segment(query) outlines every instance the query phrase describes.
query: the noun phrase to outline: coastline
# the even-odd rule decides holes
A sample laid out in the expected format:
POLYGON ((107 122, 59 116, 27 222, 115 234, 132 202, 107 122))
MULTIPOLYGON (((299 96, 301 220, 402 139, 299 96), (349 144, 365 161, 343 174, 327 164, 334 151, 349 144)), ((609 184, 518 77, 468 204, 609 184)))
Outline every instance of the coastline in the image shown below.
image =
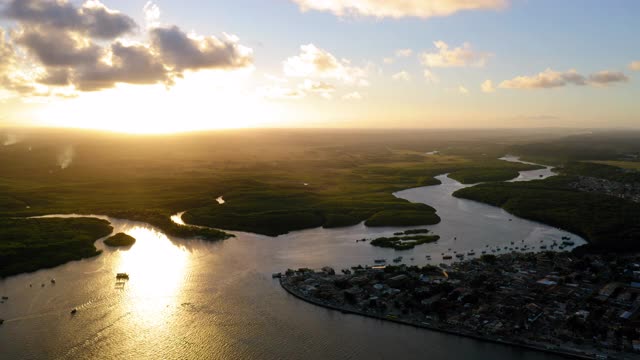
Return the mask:
POLYGON ((281 286, 286 292, 299 299, 317 306, 332 310, 338 311, 344 314, 352 314, 395 323, 443 333, 451 335, 461 336, 475 340, 510 346, 547 353, 573 359, 597 359, 596 355, 590 355, 582 353, 578 353, 563 349, 558 349, 506 340, 498 338, 491 338, 472 333, 452 329, 448 329, 431 325, 395 318, 391 318, 379 315, 341 307, 316 300, 297 291, 283 281, 285 275, 278 279, 281 286))

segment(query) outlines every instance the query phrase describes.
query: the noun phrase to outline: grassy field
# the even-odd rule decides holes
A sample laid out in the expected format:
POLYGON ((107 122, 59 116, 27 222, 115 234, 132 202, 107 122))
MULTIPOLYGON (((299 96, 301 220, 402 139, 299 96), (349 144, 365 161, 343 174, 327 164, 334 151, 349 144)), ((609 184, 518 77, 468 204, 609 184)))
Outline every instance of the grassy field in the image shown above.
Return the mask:
POLYGON ((107 236, 112 232, 112 228, 107 221, 90 218, 58 219, 50 218, 28 219, 20 219, 0 218, 0 277, 52 267, 74 260, 95 256, 99 254, 93 244, 97 239, 107 236))

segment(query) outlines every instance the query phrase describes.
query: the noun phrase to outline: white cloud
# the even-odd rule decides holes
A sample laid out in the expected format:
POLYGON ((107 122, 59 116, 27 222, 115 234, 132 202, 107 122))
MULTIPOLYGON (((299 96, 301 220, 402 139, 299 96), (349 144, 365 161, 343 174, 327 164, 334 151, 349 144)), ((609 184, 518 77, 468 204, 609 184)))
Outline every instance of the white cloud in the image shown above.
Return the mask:
POLYGON ((640 61, 634 61, 629 64, 629 69, 630 69, 634 71, 640 71, 640 61))
POLYGON ((394 63, 395 59, 391 57, 387 57, 383 58, 383 63, 387 64, 391 64, 394 63))
POLYGON ((147 1, 143 8, 143 10, 146 26, 150 28, 156 27, 160 25, 160 9, 156 4, 151 1, 147 1))
POLYGON ((336 91, 336 88, 332 85, 322 81, 316 81, 307 79, 298 87, 303 91, 312 93, 316 93, 320 96, 326 99, 332 99, 332 93, 336 91))
POLYGON ((342 98, 345 100, 359 100, 363 99, 363 97, 360 93, 356 91, 357 92, 352 92, 344 95, 342 98))
POLYGON ((412 55, 413 54, 413 50, 409 48, 405 49, 400 49, 395 52, 396 57, 408 57, 412 55))
POLYGON ((491 93, 496 91, 496 89, 495 89, 492 81, 490 80, 485 80, 481 85, 481 90, 486 93, 491 93))
POLYGON ((360 67, 352 66, 349 60, 343 59, 339 59, 335 56, 327 51, 317 47, 311 43, 300 47, 300 54, 289 58, 283 62, 283 70, 285 75, 291 77, 300 77, 338 80, 348 85, 368 86, 368 82, 366 78, 370 69, 360 67))
POLYGON ((430 83, 437 83, 439 82, 439 78, 430 70, 428 69, 424 69, 423 74, 424 78, 430 83))
POLYGON ((509 0, 291 0, 298 4, 302 11, 316 10, 321 11, 330 12, 338 16, 369 16, 381 18, 386 17, 394 18, 411 17, 425 18, 450 15, 460 11, 469 10, 496 10, 504 8, 508 5, 509 0))
POLYGON ((458 88, 458 92, 461 94, 465 95, 469 93, 469 90, 468 89, 461 85, 459 85, 458 88))
POLYGON ((409 73, 405 71, 402 71, 392 75, 392 79, 398 81, 409 81, 410 79, 411 78, 409 73))
POLYGON ((465 43, 461 46, 450 49, 448 44, 443 41, 437 41, 433 43, 437 49, 437 52, 423 52, 420 57, 423 65, 429 67, 483 67, 486 63, 491 54, 486 52, 476 52, 469 43, 465 43))
POLYGON ((621 72, 607 71, 602 71, 592 74, 589 77, 579 74, 574 68, 564 72, 558 72, 549 68, 544 71, 532 76, 519 76, 512 79, 501 82, 499 88, 516 89, 534 89, 563 87, 569 85, 586 86, 584 85, 602 86, 606 86, 613 83, 628 81, 628 77, 621 72))

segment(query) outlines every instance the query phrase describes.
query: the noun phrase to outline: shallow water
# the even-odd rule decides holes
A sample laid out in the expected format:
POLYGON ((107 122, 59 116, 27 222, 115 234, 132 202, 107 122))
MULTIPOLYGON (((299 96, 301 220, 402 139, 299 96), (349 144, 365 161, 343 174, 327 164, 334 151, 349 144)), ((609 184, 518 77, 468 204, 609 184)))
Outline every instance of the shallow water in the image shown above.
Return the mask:
MULTIPOLYGON (((0 295, 11 297, 0 308, 0 318, 7 320, 0 328, 0 359, 148 359, 293 359, 364 358, 381 359, 402 358, 545 359, 553 356, 340 313, 311 305, 294 298, 282 290, 271 274, 287 268, 333 266, 339 268, 359 264, 372 264, 376 258, 391 259, 401 253, 406 263, 427 264, 425 255, 431 254, 433 263, 441 263, 441 252, 479 250, 510 246, 510 241, 539 246, 541 240, 547 245, 567 234, 554 228, 516 218, 497 208, 451 197, 452 192, 464 186, 441 175, 442 185, 400 191, 396 196, 415 202, 426 202, 435 207, 444 221, 430 228, 443 238, 437 243, 422 245, 404 252, 378 248, 354 240, 388 235, 403 228, 367 228, 362 225, 338 229, 313 229, 295 232, 274 238, 248 233, 235 233, 238 237, 216 243, 172 238, 144 223, 109 218, 117 232, 125 232, 137 238, 135 246, 124 250, 105 248, 100 239, 95 245, 105 251, 100 257, 73 262, 51 269, 11 277, 0 281, 0 295), (122 287, 116 286, 115 274, 119 272, 128 272, 131 279, 122 287), (69 311, 77 307, 78 313, 72 316, 69 311)), ((539 178, 539 174, 523 173, 528 179, 539 178)), ((571 235, 578 245, 581 241, 577 236, 571 235)))

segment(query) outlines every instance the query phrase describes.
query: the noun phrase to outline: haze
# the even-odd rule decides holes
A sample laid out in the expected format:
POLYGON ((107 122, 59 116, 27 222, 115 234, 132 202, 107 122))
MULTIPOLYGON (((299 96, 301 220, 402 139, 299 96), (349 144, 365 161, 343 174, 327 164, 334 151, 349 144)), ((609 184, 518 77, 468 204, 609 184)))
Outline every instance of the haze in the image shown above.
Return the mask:
POLYGON ((640 56, 637 48, 639 3, 633 0, 537 1, 504 0, 362 1, 258 0, 224 1, 217 0, 153 1, 88 1, 1 0, 0 8, 0 126, 34 126, 88 128, 137 133, 167 133, 210 129, 264 127, 354 128, 529 128, 533 127, 638 128, 640 56))

